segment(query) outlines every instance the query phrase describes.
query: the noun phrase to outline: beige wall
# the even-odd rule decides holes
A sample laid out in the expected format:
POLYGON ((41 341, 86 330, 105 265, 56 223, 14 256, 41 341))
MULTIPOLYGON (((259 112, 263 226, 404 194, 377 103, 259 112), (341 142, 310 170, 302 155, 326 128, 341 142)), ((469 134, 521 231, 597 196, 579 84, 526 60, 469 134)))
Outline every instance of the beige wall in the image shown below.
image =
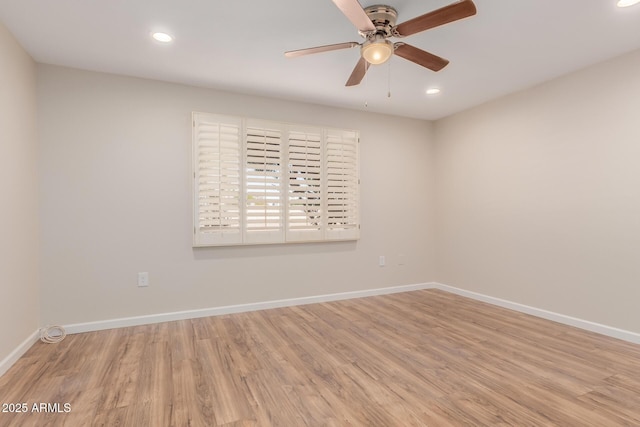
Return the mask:
POLYGON ((0 218, 0 361, 6 357, 33 333, 37 330, 39 323, 38 257, 39 241, 37 173, 37 145, 35 129, 36 111, 36 66, 27 53, 23 50, 4 26, 0 22, 0 195, 1 199, 0 218))
POLYGON ((441 283, 637 332, 640 266, 634 258, 640 251, 640 179, 637 113, 640 102, 639 51, 431 124, 425 122, 44 65, 38 65, 37 94, 39 146, 35 152, 34 64, 2 27, 0 34, 1 70, 7 84, 0 93, 2 168, 2 232, 2 285, 9 297, 1 299, 0 321, 21 327, 1 328, 0 359, 38 327, 38 263, 41 268, 41 324, 66 324, 427 282, 435 279, 441 283), (359 242, 191 249, 190 150, 190 112, 196 110, 361 130, 362 236, 359 242), (40 221, 42 225, 40 263, 37 252, 36 155, 40 160, 40 221), (136 272, 150 272, 150 288, 136 288, 136 272), (387 256, 387 267, 377 266, 379 254, 387 256))
POLYGON ((441 283, 640 333, 640 79, 640 50, 624 56, 439 121, 435 127, 436 140, 437 232, 436 279, 441 283))
POLYGON ((359 290, 426 282, 433 278, 433 209, 431 124, 422 121, 274 100, 133 78, 38 65, 38 94, 41 170, 42 269, 43 322, 65 324, 359 290), (193 110, 336 127, 354 128, 361 130, 362 226, 359 242, 191 249, 190 115, 193 110), (150 272, 150 288, 136 288, 138 271, 150 272), (387 267, 378 267, 378 255, 387 256, 387 267), (405 255, 404 266, 398 266, 398 255, 405 255))

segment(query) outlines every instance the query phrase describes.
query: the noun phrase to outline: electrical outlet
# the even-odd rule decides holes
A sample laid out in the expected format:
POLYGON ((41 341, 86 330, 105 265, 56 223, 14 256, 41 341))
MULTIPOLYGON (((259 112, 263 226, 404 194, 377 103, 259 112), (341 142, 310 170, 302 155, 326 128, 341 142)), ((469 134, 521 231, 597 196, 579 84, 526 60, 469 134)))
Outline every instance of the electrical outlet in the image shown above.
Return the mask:
POLYGON ((386 256, 383 255, 379 256, 379 266, 383 267, 384 265, 385 267, 386 259, 385 261, 385 257, 386 256))
POLYGON ((138 279, 137 286, 140 287, 148 287, 149 285, 149 273, 147 272, 139 272, 138 275, 138 279))
POLYGON ((405 264, 405 255, 403 254, 399 254, 398 257, 398 266, 404 266, 405 264))

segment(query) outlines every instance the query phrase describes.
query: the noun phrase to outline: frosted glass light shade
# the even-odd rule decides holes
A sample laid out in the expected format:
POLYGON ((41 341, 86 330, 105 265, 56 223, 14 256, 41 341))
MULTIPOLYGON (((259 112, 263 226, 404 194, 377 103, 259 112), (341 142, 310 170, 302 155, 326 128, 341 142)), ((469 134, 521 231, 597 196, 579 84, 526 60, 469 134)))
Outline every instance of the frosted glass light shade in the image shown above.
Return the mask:
POLYGON ((374 39, 376 40, 365 42, 361 49, 361 54, 364 59, 371 64, 376 65, 386 62, 391 56, 394 50, 393 45, 390 41, 383 39, 374 39))

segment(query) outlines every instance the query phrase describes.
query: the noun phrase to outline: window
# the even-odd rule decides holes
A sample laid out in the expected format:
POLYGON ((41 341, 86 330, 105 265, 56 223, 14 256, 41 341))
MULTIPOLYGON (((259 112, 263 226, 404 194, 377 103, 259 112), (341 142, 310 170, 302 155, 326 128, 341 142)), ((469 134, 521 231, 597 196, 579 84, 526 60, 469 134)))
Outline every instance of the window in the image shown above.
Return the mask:
POLYGON ((234 245, 339 240, 354 240, 359 238, 359 195, 358 154, 359 136, 357 131, 320 128, 203 113, 193 113, 194 242, 194 246, 234 245))

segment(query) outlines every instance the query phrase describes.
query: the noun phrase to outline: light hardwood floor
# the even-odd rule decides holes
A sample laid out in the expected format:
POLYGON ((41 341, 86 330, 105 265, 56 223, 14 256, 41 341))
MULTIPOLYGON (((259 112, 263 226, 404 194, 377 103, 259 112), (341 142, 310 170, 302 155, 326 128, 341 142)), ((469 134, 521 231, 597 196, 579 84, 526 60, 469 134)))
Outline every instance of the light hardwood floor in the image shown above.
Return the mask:
POLYGON ((277 426, 464 426, 640 426, 640 346, 620 341, 435 290, 413 292, 72 335, 59 344, 35 344, 0 380, 0 403, 10 403, 70 403, 70 413, 0 413, 0 426, 277 426))

